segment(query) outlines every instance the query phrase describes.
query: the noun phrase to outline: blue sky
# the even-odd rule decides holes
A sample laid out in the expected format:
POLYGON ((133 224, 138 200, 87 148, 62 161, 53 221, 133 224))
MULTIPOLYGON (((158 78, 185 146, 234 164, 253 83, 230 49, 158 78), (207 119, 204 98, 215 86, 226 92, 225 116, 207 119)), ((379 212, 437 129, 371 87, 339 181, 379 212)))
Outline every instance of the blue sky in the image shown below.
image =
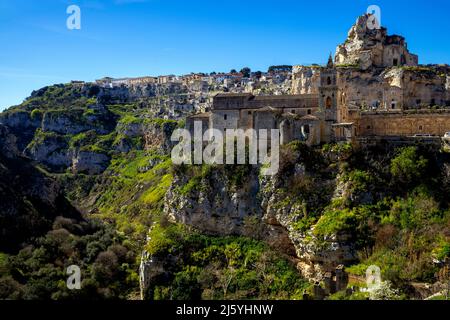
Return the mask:
POLYGON ((382 23, 390 32, 406 36, 411 52, 419 54, 421 63, 450 63, 450 29, 447 16, 450 9, 450 0, 395 0, 325 0, 321 1, 291 0, 129 0, 0 0, 0 109, 19 103, 34 90, 49 84, 62 83, 77 79, 91 81, 104 76, 120 77, 198 72, 227 71, 248 66, 253 70, 266 70, 268 66, 275 64, 298 64, 325 63, 330 52, 334 53, 336 45, 343 42, 349 29, 359 15, 364 13, 370 4, 379 5, 382 11, 382 23), (67 30, 66 25, 66 9, 71 3, 81 7, 81 30, 67 30))

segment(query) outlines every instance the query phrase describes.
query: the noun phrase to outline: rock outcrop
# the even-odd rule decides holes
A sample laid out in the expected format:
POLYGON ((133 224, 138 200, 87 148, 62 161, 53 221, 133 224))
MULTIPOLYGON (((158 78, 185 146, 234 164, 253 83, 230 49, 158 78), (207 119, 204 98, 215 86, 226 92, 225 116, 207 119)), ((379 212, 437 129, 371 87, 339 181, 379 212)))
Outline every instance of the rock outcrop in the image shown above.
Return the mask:
MULTIPOLYGON (((253 168, 242 176, 242 182, 237 186, 232 183, 232 177, 235 173, 218 168, 212 169, 207 173, 203 172, 201 177, 188 178, 186 174, 176 175, 174 182, 166 195, 165 206, 165 214, 173 221, 189 225, 202 232, 220 235, 242 235, 262 239, 279 250, 290 255, 298 261, 298 266, 304 276, 314 281, 321 280, 326 271, 335 269, 339 265, 354 262, 356 258, 356 252, 351 235, 343 233, 329 235, 324 239, 317 238, 314 234, 314 227, 305 230, 297 227, 298 222, 307 217, 307 203, 294 198, 289 200, 288 196, 282 187, 286 181, 294 176, 297 180, 307 179, 311 175, 300 162, 290 171, 268 178, 258 176, 258 168, 253 168)), ((314 186, 329 202, 335 195, 336 179, 318 179, 314 186)), ((342 192, 336 195, 342 196, 342 192)))
POLYGON ((292 83, 292 94, 319 94, 320 78, 320 67, 316 67, 312 66, 313 67, 303 66, 293 66, 292 83))
POLYGON ((25 149, 23 153, 26 156, 34 160, 47 166, 55 169, 70 166, 72 162, 72 152, 68 150, 68 141, 63 136, 54 134, 47 134, 39 133, 42 135, 34 138, 33 142, 28 145, 25 149))
POLYGON ((187 181, 185 177, 179 176, 175 182, 173 183, 166 196, 165 214, 175 221, 194 226, 204 232, 215 234, 228 235, 244 234, 244 231, 246 218, 253 217, 262 218, 261 208, 257 196, 260 188, 256 169, 252 171, 249 177, 238 186, 233 186, 226 174, 221 171, 212 170, 199 180, 193 185, 191 190, 181 190, 179 186, 193 184, 197 178, 187 181))
POLYGON ((20 150, 24 150, 24 149, 33 138, 35 133, 36 129, 40 127, 41 123, 41 119, 33 119, 30 114, 30 113, 24 110, 14 110, 16 111, 4 112, 0 114, 0 124, 8 127, 10 132, 14 134, 17 140, 17 146, 20 150))
POLYGON ((72 164, 72 172, 77 173, 86 173, 92 175, 100 174, 106 169, 109 164, 110 158, 106 155, 101 153, 85 151, 79 151, 73 159, 72 164))
POLYGON ((418 66, 418 56, 409 53, 405 39, 397 35, 388 36, 386 28, 376 26, 370 23, 374 17, 370 15, 365 15, 358 18, 355 25, 350 29, 347 39, 344 44, 338 46, 336 51, 335 62, 338 65, 358 65, 361 69, 366 70, 372 67, 382 67, 401 66, 405 65, 410 66, 418 66))
POLYGON ((65 198, 61 188, 57 182, 37 169, 26 159, 21 157, 15 145, 16 138, 5 127, 0 125, 0 252, 11 252, 20 247, 21 243, 33 237, 40 236, 49 230, 56 216, 63 216, 77 219, 81 219, 81 215, 65 198))

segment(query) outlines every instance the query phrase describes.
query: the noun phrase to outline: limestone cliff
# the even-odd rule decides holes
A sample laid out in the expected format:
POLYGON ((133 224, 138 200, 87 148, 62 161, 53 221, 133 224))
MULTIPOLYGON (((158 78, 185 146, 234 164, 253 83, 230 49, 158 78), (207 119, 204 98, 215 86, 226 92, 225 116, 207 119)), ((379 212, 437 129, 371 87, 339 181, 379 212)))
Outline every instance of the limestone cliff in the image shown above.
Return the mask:
POLYGON ((0 251, 5 252, 13 252, 24 242, 46 233, 51 227, 56 217, 63 216, 80 220, 81 216, 73 206, 66 200, 62 189, 57 181, 35 168, 28 159, 21 157, 16 144, 17 138, 4 126, 0 124, 0 251))
POLYGON ((320 82, 320 67, 293 66, 292 85, 292 94, 318 94, 319 90, 320 82))
POLYGON ((374 17, 370 15, 365 15, 358 18, 354 26, 349 30, 347 39, 344 44, 338 46, 336 51, 335 62, 338 65, 358 65, 361 69, 366 70, 372 67, 385 67, 406 65, 409 66, 416 66, 418 63, 418 56, 409 53, 404 37, 395 35, 389 36, 386 28, 374 26, 371 21, 374 17))
MULTIPOLYGON (((259 168, 250 166, 216 167, 203 166, 191 168, 178 167, 174 180, 165 197, 164 213, 173 221, 188 225, 204 233, 216 235, 242 235, 263 240, 281 252, 289 255, 297 261, 298 267, 304 276, 312 280, 321 280, 325 272, 332 270, 341 264, 348 264, 356 260, 356 252, 351 234, 342 233, 330 234, 324 238, 318 237, 314 232, 314 225, 302 227, 302 222, 307 221, 335 198, 341 198, 347 186, 337 186, 335 177, 327 168, 332 164, 332 160, 326 160, 305 146, 301 147, 301 153, 294 144, 284 151, 285 161, 278 175, 271 177, 263 177, 259 175, 259 168), (314 159, 314 154, 323 160, 314 159)), ((157 262, 144 252, 141 267, 141 285, 144 292, 152 276, 146 271, 157 262)))

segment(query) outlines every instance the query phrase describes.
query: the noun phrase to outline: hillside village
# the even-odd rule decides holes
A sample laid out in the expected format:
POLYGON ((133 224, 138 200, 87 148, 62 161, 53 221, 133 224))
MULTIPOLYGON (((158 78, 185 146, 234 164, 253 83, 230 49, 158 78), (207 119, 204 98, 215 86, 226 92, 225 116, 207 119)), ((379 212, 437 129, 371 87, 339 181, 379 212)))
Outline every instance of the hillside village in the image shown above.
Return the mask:
MULTIPOLYGON (((161 110, 159 115, 168 118, 178 119, 188 116, 188 127, 192 128, 192 122, 198 120, 204 122, 207 127, 223 129, 252 128, 266 128, 257 124, 272 122, 271 127, 281 129, 285 144, 294 139, 304 140, 316 145, 333 141, 354 141, 377 137, 389 138, 408 137, 437 137, 439 141, 450 129, 450 67, 446 65, 419 65, 419 57, 409 52, 405 39, 398 35, 388 35, 386 28, 372 29, 367 28, 369 14, 359 17, 348 33, 346 41, 337 47, 334 58, 330 56, 326 65, 298 66, 273 66, 266 72, 251 72, 249 68, 228 73, 194 73, 182 76, 168 75, 156 77, 125 78, 121 79, 105 78, 97 80, 95 84, 114 95, 124 90, 141 92, 141 98, 157 93, 161 110), (270 113, 267 108, 274 108, 270 113)), ((82 86, 84 82, 73 82, 82 86)))
MULTIPOLYGON (((105 89, 114 91, 126 88, 152 88, 156 91, 160 88, 172 96, 161 102, 168 110, 167 117, 174 118, 180 118, 188 114, 204 112, 208 110, 212 107, 212 98, 218 93, 228 92, 233 93, 239 93, 250 92, 256 95, 272 95, 289 94, 291 90, 292 66, 273 66, 266 72, 257 71, 253 72, 249 69, 245 68, 239 72, 232 70, 228 73, 194 73, 180 76, 168 75, 153 77, 124 78, 116 79, 106 77, 95 81, 96 84, 105 89)), ((85 84, 83 81, 73 81, 74 84, 81 86, 85 84)))
POLYGON ((0 114, 0 299, 142 299, 157 300, 296 299, 376 300, 445 298, 448 294, 450 262, 450 154, 441 144, 450 142, 450 67, 446 65, 420 65, 418 56, 410 52, 405 39, 398 35, 389 35, 385 28, 370 30, 366 28, 368 16, 364 14, 351 28, 346 39, 324 65, 274 66, 265 72, 253 72, 245 68, 238 72, 115 79, 105 78, 92 82, 74 81, 36 89, 22 104, 9 108, 0 114), (230 129, 281 129, 280 169, 275 176, 263 176, 261 165, 175 165, 170 157, 174 146, 171 135, 178 128, 192 128, 193 121, 201 121, 205 128, 230 129), (82 290, 70 291, 64 285, 67 276, 65 266, 79 264, 83 275, 82 290), (377 292, 367 292, 366 272, 370 266, 379 266, 384 286, 377 292))

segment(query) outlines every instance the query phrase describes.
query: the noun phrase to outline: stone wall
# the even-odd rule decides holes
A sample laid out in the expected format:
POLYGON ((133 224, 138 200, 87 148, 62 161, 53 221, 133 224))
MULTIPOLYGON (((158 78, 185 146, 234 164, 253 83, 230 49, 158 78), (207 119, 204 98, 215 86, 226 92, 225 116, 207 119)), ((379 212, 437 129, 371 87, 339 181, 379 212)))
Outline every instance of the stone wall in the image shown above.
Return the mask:
POLYGON ((311 116, 300 117, 296 116, 287 115, 283 115, 283 119, 279 125, 281 137, 280 143, 283 145, 287 144, 295 140, 305 141, 309 145, 316 145, 320 144, 321 140, 321 128, 320 121, 317 117, 311 116))
POLYGON ((246 129, 248 129, 253 128, 254 124, 254 110, 250 109, 243 109, 245 110, 240 110, 240 117, 239 124, 239 128, 246 129))
POLYGON ((212 128, 217 129, 223 132, 227 129, 234 129, 239 128, 240 115, 240 111, 238 110, 218 110, 213 112, 212 112, 211 116, 210 121, 212 128))
POLYGON ((450 131, 450 111, 444 111, 440 112, 405 113, 363 113, 357 123, 356 130, 356 134, 359 136, 371 136, 375 135, 382 136, 412 136, 418 134, 429 134, 439 136, 443 136, 445 133, 450 131))
POLYGON ((254 96, 250 94, 220 94, 214 97, 212 110, 227 110, 258 109, 268 107, 285 109, 306 108, 317 108, 319 104, 319 99, 318 94, 292 95, 282 95, 260 96, 254 96))
POLYGON ((234 110, 246 108, 245 104, 248 100, 252 98, 254 96, 251 94, 217 94, 213 99, 213 109, 218 110, 234 110))

